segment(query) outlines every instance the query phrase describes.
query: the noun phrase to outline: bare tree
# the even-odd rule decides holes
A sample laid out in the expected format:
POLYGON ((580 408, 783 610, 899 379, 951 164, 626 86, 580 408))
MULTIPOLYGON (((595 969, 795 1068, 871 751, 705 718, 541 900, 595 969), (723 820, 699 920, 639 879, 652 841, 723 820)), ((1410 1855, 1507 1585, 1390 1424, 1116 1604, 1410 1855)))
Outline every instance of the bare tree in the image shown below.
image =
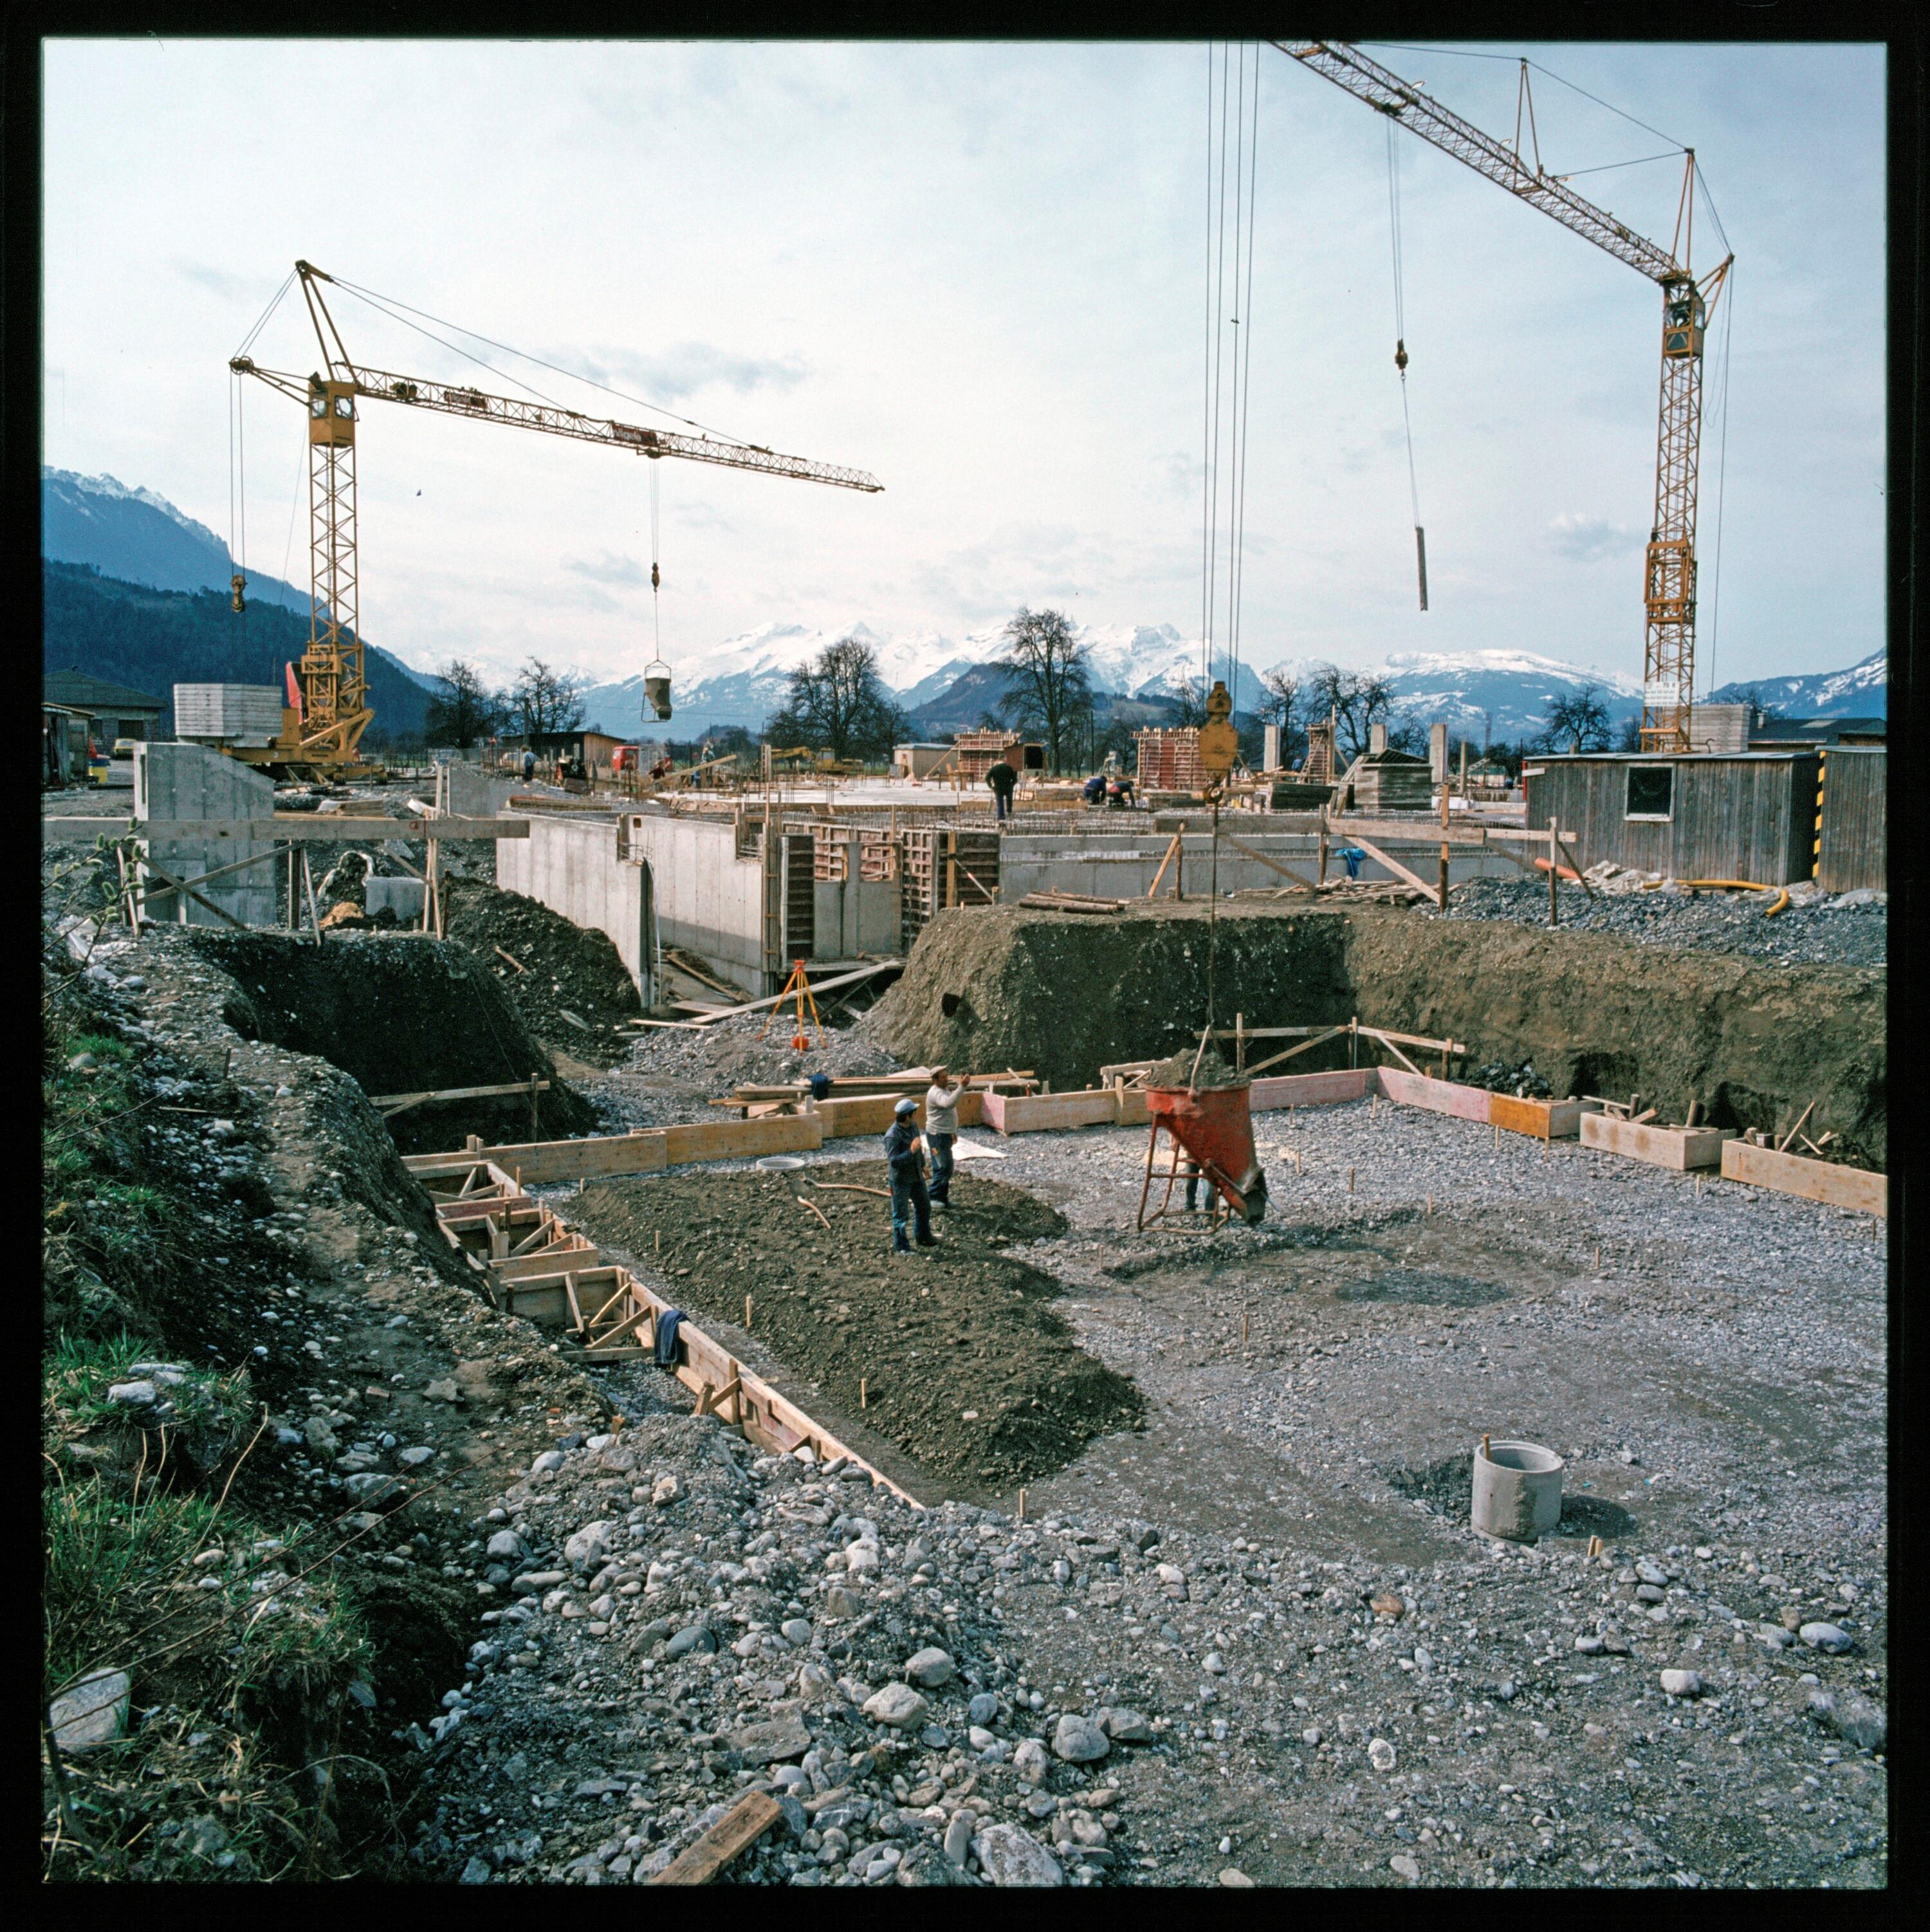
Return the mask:
POLYGON ((443 665, 439 674, 443 691, 430 697, 425 710, 425 737, 429 745, 451 746, 464 752, 478 740, 495 732, 502 718, 503 702, 500 696, 489 691, 476 668, 461 660, 452 660, 443 665))
POLYGON ((543 661, 532 658, 521 668, 509 694, 509 700, 527 743, 534 746, 540 739, 575 731, 582 726, 586 712, 579 681, 569 673, 555 670, 543 661))
POLYGON ((855 639, 845 638, 829 644, 818 658, 791 672, 784 704, 767 722, 764 736, 772 745, 802 745, 838 759, 888 760, 894 744, 910 735, 910 720, 891 698, 879 673, 876 650, 855 639))
POLYGON ((1006 653, 995 664, 1010 682, 998 708, 1001 716, 1023 730, 1037 733, 1045 742, 1050 770, 1061 770, 1063 754, 1073 748, 1079 720, 1089 714, 1092 698, 1085 647, 1079 643, 1064 614, 1049 609, 1034 612, 1022 606, 1005 628, 1006 653))
POLYGON ((1316 668, 1309 681, 1310 716, 1317 720, 1324 714, 1332 714, 1337 724, 1336 752, 1343 766, 1367 752, 1373 724, 1391 722, 1394 695, 1388 680, 1376 674, 1350 672, 1329 663, 1316 668))
POLYGON ((1579 753, 1607 749, 1610 738, 1610 718, 1599 686, 1587 682, 1571 693, 1550 695, 1547 700, 1541 740, 1545 749, 1579 753))
POLYGON ((1305 742, 1305 731, 1301 721, 1306 699, 1301 682, 1284 667, 1274 667, 1260 674, 1262 695, 1254 714, 1261 726, 1271 724, 1279 727, 1280 754, 1283 762, 1289 766, 1295 763, 1305 742))

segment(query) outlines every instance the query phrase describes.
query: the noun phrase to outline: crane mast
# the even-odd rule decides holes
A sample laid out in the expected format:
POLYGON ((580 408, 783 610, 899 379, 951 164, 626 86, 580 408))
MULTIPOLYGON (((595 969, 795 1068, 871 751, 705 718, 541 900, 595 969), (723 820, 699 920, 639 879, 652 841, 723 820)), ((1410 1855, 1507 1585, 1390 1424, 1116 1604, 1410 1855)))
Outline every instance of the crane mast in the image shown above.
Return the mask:
POLYGON ((1655 484, 1652 522, 1644 560, 1645 650, 1641 746, 1646 752, 1688 751, 1694 676, 1697 568, 1695 546, 1703 352, 1706 325, 1733 258, 1733 253, 1698 282, 1691 268, 1696 157, 1688 150, 1675 236, 1668 250, 1637 234, 1536 164, 1531 170, 1518 152, 1440 105, 1424 92, 1346 43, 1274 41, 1278 49, 1659 284, 1663 302, 1655 484))
POLYGON ((338 767, 353 761, 373 712, 368 702, 359 622, 356 542, 356 434, 360 400, 371 398, 604 444, 657 460, 668 456, 875 493, 884 488, 872 475, 855 469, 814 462, 729 439, 661 431, 548 405, 489 394, 470 386, 413 378, 356 364, 349 356, 318 285, 333 279, 303 260, 295 266, 326 370, 305 376, 263 368, 245 354, 230 359, 231 371, 252 376, 305 405, 308 419, 311 571, 311 633, 300 665, 299 754, 303 761, 338 767))

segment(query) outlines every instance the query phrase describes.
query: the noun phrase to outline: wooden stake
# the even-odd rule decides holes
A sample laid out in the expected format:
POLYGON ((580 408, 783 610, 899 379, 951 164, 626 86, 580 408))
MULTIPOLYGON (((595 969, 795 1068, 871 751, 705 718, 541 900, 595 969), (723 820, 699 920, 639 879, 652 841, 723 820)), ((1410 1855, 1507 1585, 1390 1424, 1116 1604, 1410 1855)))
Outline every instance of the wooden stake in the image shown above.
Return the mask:
POLYGON ((1350 1195, 1355 1191, 1355 1169, 1350 1167, 1348 1172, 1348 1190, 1350 1195))
POLYGON ((1426 1210, 1427 1216, 1431 1216, 1432 1210, 1432 1198, 1430 1194, 1426 1198, 1426 1210))
POLYGON ((1017 1520, 1022 1523, 1025 1520, 1026 1491, 1022 1486, 1019 1492, 1018 1512, 1017 1520))
POLYGON ((868 1406, 866 1378, 860 1377, 860 1407, 862 1411, 868 1406))
POLYGON ((744 1325, 747 1332, 752 1328, 752 1298, 747 1294, 745 1300, 745 1311, 744 1325))
POLYGON ((1484 1459, 1490 1459, 1490 1438, 1489 1432, 1484 1432, 1481 1439, 1481 1450, 1484 1459))
POLYGON ((1549 922, 1551 927, 1559 924, 1558 893, 1559 856, 1557 848, 1556 832, 1557 820, 1551 818, 1549 824, 1549 922))

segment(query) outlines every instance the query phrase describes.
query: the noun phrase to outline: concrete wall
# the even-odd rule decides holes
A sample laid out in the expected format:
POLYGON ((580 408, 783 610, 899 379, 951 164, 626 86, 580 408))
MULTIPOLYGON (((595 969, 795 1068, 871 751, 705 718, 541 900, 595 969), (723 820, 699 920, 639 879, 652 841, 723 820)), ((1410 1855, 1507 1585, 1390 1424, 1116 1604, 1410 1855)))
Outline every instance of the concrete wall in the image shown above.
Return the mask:
POLYGON ((863 881, 852 877, 842 882, 818 881, 815 886, 815 956, 822 958, 851 958, 863 954, 895 954, 899 949, 900 926, 900 889, 896 882, 863 881))
MULTIPOLYGON (((1171 832, 1118 833, 1109 832, 1070 836, 1006 833, 1001 844, 1000 899, 1011 904, 1034 890, 1058 890, 1120 898, 1142 896, 1148 892, 1171 842, 1171 832)), ((1313 878, 1319 868, 1317 833, 1249 833, 1243 826, 1229 824, 1222 830, 1313 878)), ((1290 879, 1228 844, 1222 836, 1217 878, 1220 892, 1291 885, 1290 879)), ((1211 871, 1211 836, 1189 832, 1184 835, 1181 856, 1185 892, 1191 898, 1205 896, 1211 871)), ((1519 869, 1496 853, 1457 847, 1451 861, 1451 887, 1476 876, 1519 874, 1519 869)), ((1431 886, 1438 875, 1439 842, 1376 841, 1431 886)), ((1328 878, 1346 878, 1345 866, 1331 855, 1348 842, 1338 826, 1331 837, 1328 878)), ((1362 881, 1387 881, 1394 876, 1370 858, 1360 862, 1362 881)), ((1175 868, 1169 866, 1160 886, 1163 895, 1172 889, 1175 868)))
MULTIPOLYGON (((532 813, 529 839, 497 841, 497 882, 500 888, 536 900, 584 928, 602 931, 611 939, 647 1006, 655 1003, 656 937, 650 930, 654 870, 648 863, 620 860, 617 850, 617 823, 614 817, 563 818, 532 813)), ((661 932, 662 944, 691 943, 675 939, 667 927, 661 932)))
MULTIPOLYGON (((269 778, 207 746, 181 743, 138 743, 134 752, 134 816, 137 821, 267 818, 273 810, 273 784, 269 778)), ((173 877, 188 882, 242 859, 255 858, 260 862, 229 874, 206 889, 205 896, 245 926, 273 926, 280 916, 276 871, 272 842, 248 842, 226 839, 217 842, 147 841, 143 850, 173 877)), ((218 927, 224 922, 201 904, 168 890, 142 866, 149 880, 146 902, 152 916, 159 920, 218 927)))

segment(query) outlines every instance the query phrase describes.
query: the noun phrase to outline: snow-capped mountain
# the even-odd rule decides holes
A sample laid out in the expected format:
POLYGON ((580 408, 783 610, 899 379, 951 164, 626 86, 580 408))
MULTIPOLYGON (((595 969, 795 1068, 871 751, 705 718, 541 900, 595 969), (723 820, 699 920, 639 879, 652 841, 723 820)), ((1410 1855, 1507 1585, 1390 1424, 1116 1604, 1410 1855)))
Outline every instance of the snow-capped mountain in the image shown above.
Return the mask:
POLYGON ((1741 702, 1748 698, 1794 719, 1886 716, 1887 652, 1880 650, 1853 666, 1841 671, 1730 682, 1710 694, 1709 702, 1741 702))

